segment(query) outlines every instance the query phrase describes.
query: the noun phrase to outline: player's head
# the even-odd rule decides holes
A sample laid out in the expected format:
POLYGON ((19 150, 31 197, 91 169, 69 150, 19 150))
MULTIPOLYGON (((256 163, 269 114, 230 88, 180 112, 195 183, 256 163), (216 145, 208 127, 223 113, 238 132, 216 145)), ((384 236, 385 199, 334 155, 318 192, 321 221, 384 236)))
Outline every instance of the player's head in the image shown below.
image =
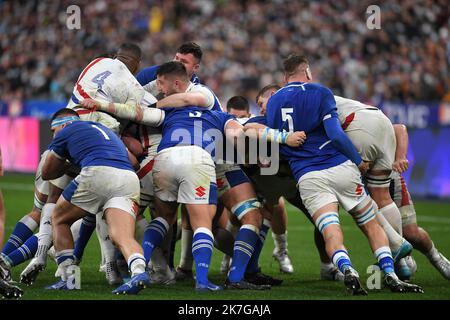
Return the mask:
POLYGON ((241 96, 234 96, 228 100, 226 108, 228 113, 235 116, 237 118, 246 118, 250 117, 249 108, 249 103, 247 99, 245 97, 241 96))
POLYGON ((135 44, 131 43, 123 43, 119 48, 115 57, 119 60, 123 62, 125 64, 132 74, 134 74, 139 70, 140 62, 141 62, 142 54, 140 47, 135 44))
POLYGON ((159 89, 165 96, 168 96, 176 93, 180 93, 185 92, 190 82, 185 66, 181 62, 175 61, 171 61, 163 64, 158 68, 157 74, 157 78, 156 82, 159 89))
POLYGON ((69 124, 75 121, 79 121, 80 119, 78 113, 72 109, 67 108, 63 108, 54 113, 51 119, 51 131, 53 131, 53 136, 54 136, 61 130, 69 124))
POLYGON ((258 106, 260 109, 260 113, 265 116, 266 111, 267 103, 270 97, 277 91, 281 88, 279 85, 275 84, 269 84, 261 89, 258 93, 256 97, 256 102, 258 106))
POLYGON ((285 83, 296 81, 301 82, 308 82, 312 81, 312 77, 309 66, 309 62, 305 56, 293 53, 289 55, 283 62, 284 70, 284 79, 285 83))
POLYGON ((202 50, 200 46, 194 42, 188 42, 183 44, 178 48, 173 61, 178 61, 184 64, 186 68, 189 78, 198 71, 203 54, 202 50))

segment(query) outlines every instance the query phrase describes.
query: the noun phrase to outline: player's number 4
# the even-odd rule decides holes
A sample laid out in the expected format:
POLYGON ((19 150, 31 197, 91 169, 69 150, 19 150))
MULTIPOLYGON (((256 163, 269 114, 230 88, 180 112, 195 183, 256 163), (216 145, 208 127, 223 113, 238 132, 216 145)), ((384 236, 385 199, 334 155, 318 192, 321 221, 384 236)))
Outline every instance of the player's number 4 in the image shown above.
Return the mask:
POLYGON ((288 123, 289 132, 294 132, 294 130, 293 119, 291 115, 293 112, 293 108, 283 108, 281 109, 282 115, 282 120, 283 122, 287 121, 288 123))

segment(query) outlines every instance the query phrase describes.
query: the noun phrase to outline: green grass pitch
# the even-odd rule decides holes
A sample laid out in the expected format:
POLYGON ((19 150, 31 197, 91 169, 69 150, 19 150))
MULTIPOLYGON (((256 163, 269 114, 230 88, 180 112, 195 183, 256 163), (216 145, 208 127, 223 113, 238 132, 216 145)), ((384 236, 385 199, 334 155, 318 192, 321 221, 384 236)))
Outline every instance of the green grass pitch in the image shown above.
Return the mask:
MULTIPOLYGON (((103 273, 98 272, 100 257, 99 243, 94 235, 87 247, 81 266, 81 290, 57 292, 44 290, 44 286, 51 284, 58 280, 53 276, 57 265, 49 260, 47 269, 40 275, 36 283, 31 287, 21 286, 26 291, 22 299, 80 299, 84 300, 147 299, 165 300, 186 299, 226 299, 269 300, 346 299, 366 300, 381 299, 450 299, 450 282, 444 279, 418 251, 414 251, 413 255, 417 262, 418 271, 413 279, 415 283, 422 285, 425 290, 425 294, 392 294, 386 289, 369 291, 368 297, 354 297, 347 295, 341 282, 319 281, 319 258, 313 242, 313 228, 301 212, 289 205, 288 210, 288 238, 290 255, 296 271, 291 276, 279 273, 278 265, 271 256, 274 245, 270 234, 267 238, 266 244, 261 255, 260 263, 264 272, 284 280, 282 285, 263 292, 248 291, 244 292, 228 291, 211 294, 200 294, 195 292, 193 281, 180 282, 171 286, 155 286, 146 289, 136 296, 115 296, 111 294, 112 287, 107 284, 103 273)), ((6 233, 5 239, 9 235, 17 221, 30 210, 33 204, 33 175, 14 175, 8 174, 0 180, 0 187, 3 192, 7 212, 6 233)), ((450 257, 450 203, 427 201, 415 201, 419 224, 429 232, 437 247, 445 256, 450 257)), ((347 213, 341 212, 341 220, 345 237, 345 243, 349 251, 353 263, 359 272, 364 286, 369 275, 366 271, 367 267, 374 262, 368 243, 347 213)), ((213 255, 210 272, 210 279, 219 285, 224 282, 225 276, 220 273, 219 269, 222 253, 216 250, 213 255)), ((18 281, 20 272, 25 268, 26 263, 13 268, 13 279, 18 281)), ((179 257, 179 243, 177 243, 176 262, 179 257)))

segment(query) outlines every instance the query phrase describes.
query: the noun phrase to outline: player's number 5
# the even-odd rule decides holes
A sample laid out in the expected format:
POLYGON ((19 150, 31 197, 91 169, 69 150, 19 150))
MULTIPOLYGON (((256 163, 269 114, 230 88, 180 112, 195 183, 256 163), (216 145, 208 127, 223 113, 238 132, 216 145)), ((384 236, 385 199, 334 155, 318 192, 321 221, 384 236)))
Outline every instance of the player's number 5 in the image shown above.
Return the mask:
POLYGON ((110 138, 104 130, 103 130, 99 127, 95 125, 92 125, 92 127, 96 129, 103 135, 106 140, 110 140, 110 138))
POLYGON ((289 132, 294 132, 293 117, 292 119, 291 113, 293 113, 293 108, 283 108, 281 109, 282 113, 282 120, 283 122, 287 121, 288 123, 289 132))

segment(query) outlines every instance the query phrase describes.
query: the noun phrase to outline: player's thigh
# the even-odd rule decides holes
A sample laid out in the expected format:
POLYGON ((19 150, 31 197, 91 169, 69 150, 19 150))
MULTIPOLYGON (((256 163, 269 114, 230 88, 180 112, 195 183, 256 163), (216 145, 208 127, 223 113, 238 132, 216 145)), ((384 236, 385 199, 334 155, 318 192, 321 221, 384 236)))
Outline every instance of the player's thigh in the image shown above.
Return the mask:
POLYGON ((124 210, 116 208, 111 207, 106 209, 104 213, 106 221, 108 225, 109 234, 114 242, 120 242, 120 240, 134 237, 135 225, 135 218, 128 212, 124 210))
POLYGON ((191 226, 194 231, 200 227, 204 227, 210 230, 212 229, 212 221, 216 211, 216 205, 212 204, 186 204, 186 206, 189 216, 191 226))
POLYGON ((67 201, 62 195, 58 200, 52 214, 52 223, 54 226, 61 225, 71 225, 77 220, 82 218, 88 214, 88 212, 81 208, 67 201))
POLYGON ((228 193, 229 190, 241 184, 250 182, 250 180, 244 172, 239 165, 233 164, 217 164, 215 167, 218 198, 222 199, 224 195, 228 193))
POLYGON ((298 184, 298 188, 300 192, 300 196, 302 201, 304 205, 311 217, 312 217, 322 208, 328 205, 338 203, 338 199, 333 189, 327 173, 322 170, 320 171, 315 171, 309 172, 302 176, 299 180, 298 184))

